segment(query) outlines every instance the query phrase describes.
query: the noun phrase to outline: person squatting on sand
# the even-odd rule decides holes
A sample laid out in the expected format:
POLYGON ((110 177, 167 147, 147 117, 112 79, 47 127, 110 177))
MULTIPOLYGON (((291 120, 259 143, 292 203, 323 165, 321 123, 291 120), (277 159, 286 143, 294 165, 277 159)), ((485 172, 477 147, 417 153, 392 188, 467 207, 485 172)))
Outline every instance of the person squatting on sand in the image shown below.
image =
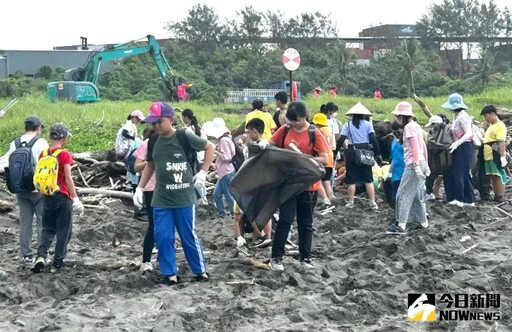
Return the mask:
MULTIPOLYGON (((56 155, 58 164, 57 183, 59 190, 52 196, 48 195, 44 195, 44 206, 42 222, 42 232, 41 241, 37 253, 37 258, 31 272, 38 273, 44 268, 49 248, 56 236, 55 249, 53 263, 54 268, 59 269, 65 266, 64 260, 67 254, 67 247, 71 237, 72 227, 72 213, 83 214, 84 208, 77 195, 74 184, 71 172, 71 167, 73 160, 71 153, 64 148, 68 141, 70 134, 66 126, 61 123, 56 123, 49 130, 50 145, 48 149, 48 155, 56 155)), ((38 157, 42 159, 44 152, 38 157)))
MULTIPOLYGON (((297 216, 300 263, 307 268, 312 268, 313 264, 311 259, 311 255, 313 228, 313 213, 317 198, 317 191, 320 185, 320 180, 306 190, 291 198, 279 206, 279 219, 274 236, 270 266, 272 270, 284 271, 283 261, 284 251, 291 225, 297 216)), ((278 129, 269 141, 270 145, 292 150, 312 156, 312 158, 323 165, 327 163, 327 155, 328 149, 322 132, 316 128, 314 130, 314 144, 311 144, 309 131, 310 125, 307 120, 308 115, 305 104, 299 102, 293 102, 289 104, 286 116, 288 124, 278 129)))
MULTIPOLYGON (((16 193, 16 196, 19 208, 19 239, 22 257, 22 262, 25 267, 31 267, 34 261, 31 245, 32 241, 34 215, 36 220, 37 240, 38 245, 41 245, 43 203, 43 195, 36 190, 29 192, 22 192, 16 193)), ((9 150, 3 158, 8 158, 19 147, 23 145, 30 146, 31 139, 33 140, 31 149, 33 166, 35 166, 42 151, 48 148, 48 142, 44 139, 40 137, 43 130, 44 126, 40 118, 36 116, 29 116, 24 121, 25 133, 11 142, 9 150)))
POLYGON ((465 205, 474 206, 475 200, 470 172, 473 160, 474 150, 472 142, 473 138, 472 125, 472 121, 470 117, 466 112, 468 108, 464 103, 461 94, 453 93, 448 97, 448 101, 441 107, 451 110, 454 114, 453 131, 455 141, 450 147, 450 151, 453 155, 453 161, 452 166, 446 175, 445 186, 446 198, 449 204, 457 205, 461 207, 465 205))
MULTIPOLYGON (((148 215, 148 225, 143 244, 143 248, 142 263, 140 269, 142 272, 153 271, 153 267, 151 261, 151 256, 155 241, 154 236, 154 228, 153 211, 151 203, 155 186, 155 174, 153 174, 144 188, 144 192, 143 194, 145 207, 148 215)), ((152 127, 146 134, 143 141, 134 153, 136 159, 134 169, 138 172, 142 172, 147 164, 146 158, 147 154, 147 148, 150 136, 158 135, 152 127)))
POLYGON ((370 202, 371 209, 379 209, 375 199, 375 192, 373 183, 372 166, 368 165, 356 165, 355 154, 356 149, 373 150, 376 156, 376 161, 382 161, 379 147, 372 124, 372 123, 364 118, 373 115, 365 106, 358 102, 345 115, 352 115, 352 120, 345 123, 342 129, 340 137, 336 143, 337 150, 342 147, 346 139, 348 139, 348 147, 345 153, 346 169, 346 177, 344 181, 347 185, 348 202, 345 206, 348 208, 354 208, 354 198, 356 190, 356 183, 360 182, 364 183, 370 202))
MULTIPOLYGON (((246 125, 246 129, 245 133, 248 139, 248 157, 250 158, 262 152, 261 146, 265 147, 269 142, 262 139, 265 125, 264 121, 258 118, 252 118, 246 125)), ((259 248, 267 247, 271 243, 272 221, 271 218, 264 227, 262 231, 259 230, 255 222, 251 220, 254 247, 259 248)), ((242 235, 242 230, 244 226, 243 219, 243 211, 241 211, 236 201, 235 200, 234 215, 233 213, 234 221, 234 235, 237 242, 237 247, 242 247, 246 245, 245 239, 242 235)))
POLYGON ((135 205, 141 207, 143 202, 143 190, 154 173, 156 177, 156 182, 152 200, 155 240, 158 251, 158 259, 161 271, 164 276, 164 284, 173 285, 179 283, 175 246, 175 227, 180 237, 185 256, 195 277, 194 281, 209 281, 209 276, 206 272, 206 263, 201 245, 195 231, 196 216, 195 205, 197 200, 195 186, 205 186, 207 171, 214 158, 215 150, 214 144, 199 137, 190 131, 185 131, 190 147, 196 151, 205 150, 205 159, 201 170, 194 175, 187 159, 185 151, 180 144, 173 126, 175 119, 175 110, 165 102, 156 102, 151 104, 145 121, 152 124, 158 134, 151 137, 149 141, 146 159, 147 163, 142 173, 140 181, 133 198, 135 205))
POLYGON ((506 141, 507 129, 505 125, 498 117, 496 108, 492 105, 487 105, 482 109, 481 114, 489 125, 484 135, 483 154, 485 165, 485 172, 491 180, 492 186, 495 196, 494 200, 500 203, 504 201, 505 184, 507 183, 507 178, 505 168, 507 166, 506 147, 506 141))
POLYGON ((415 220, 420 222, 423 228, 427 228, 428 224, 425 201, 426 200, 425 185, 425 179, 430 173, 428 166, 428 157, 426 145, 423 136, 423 131, 421 127, 415 120, 411 104, 407 102, 400 102, 392 113, 396 117, 396 121, 404 127, 402 137, 405 161, 406 166, 397 192, 395 214, 396 222, 386 229, 386 234, 406 234, 406 226, 409 221, 415 220))

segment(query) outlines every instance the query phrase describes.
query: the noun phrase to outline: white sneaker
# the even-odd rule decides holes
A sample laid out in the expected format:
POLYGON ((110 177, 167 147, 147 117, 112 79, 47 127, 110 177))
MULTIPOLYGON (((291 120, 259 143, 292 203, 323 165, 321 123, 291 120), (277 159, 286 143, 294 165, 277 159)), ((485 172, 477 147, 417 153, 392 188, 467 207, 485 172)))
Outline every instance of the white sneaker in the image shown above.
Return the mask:
POLYGON ((378 210, 378 206, 376 202, 374 201, 370 203, 370 207, 374 210, 378 210))
POLYGON ((474 202, 472 203, 464 203, 464 206, 475 207, 476 206, 474 202))
POLYGON ((348 208, 352 209, 354 206, 354 202, 349 202, 344 206, 347 208, 348 208))
POLYGON ((323 199, 322 199, 321 203, 325 205, 331 205, 331 201, 327 198, 323 199))
POLYGON ((314 267, 314 265, 311 259, 309 258, 305 258, 300 261, 301 265, 302 266, 308 269, 313 269, 314 267))
POLYGON ((451 205, 456 205, 460 207, 463 207, 464 203, 461 202, 456 200, 454 200, 447 203, 451 205))
POLYGON ((152 272, 153 270, 153 266, 151 262, 143 262, 140 267, 140 271, 143 272, 152 272))
POLYGON ((155 246, 152 250, 152 254, 158 254, 158 250, 155 246))
POLYGON ((270 269, 274 271, 284 271, 283 260, 280 258, 273 258, 269 264, 270 269))

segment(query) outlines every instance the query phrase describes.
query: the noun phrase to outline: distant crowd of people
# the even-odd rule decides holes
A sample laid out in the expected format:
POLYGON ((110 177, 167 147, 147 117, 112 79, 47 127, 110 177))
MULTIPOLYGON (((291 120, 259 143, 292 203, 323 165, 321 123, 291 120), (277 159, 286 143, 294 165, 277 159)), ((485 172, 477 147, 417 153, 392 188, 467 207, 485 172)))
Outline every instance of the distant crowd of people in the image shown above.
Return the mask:
MULTIPOLYGON (((344 123, 337 119, 338 107, 333 101, 322 105, 316 114, 310 114, 305 104, 298 102, 288 103, 288 95, 282 91, 275 95, 276 111, 272 114, 261 100, 253 100, 251 111, 246 115, 243 136, 234 138, 222 118, 218 117, 201 125, 192 109, 178 110, 164 102, 151 103, 146 117, 140 110, 133 110, 117 133, 115 148, 118 158, 126 163, 135 206, 148 215, 148 225, 143 244, 141 272, 154 271, 151 258, 154 247, 158 250, 158 262, 166 284, 174 285, 180 282, 176 261, 175 234, 177 230, 186 257, 196 281, 205 282, 210 279, 201 243, 196 232, 196 207, 199 202, 207 205, 207 176, 213 169, 217 174, 212 196, 219 219, 233 218, 234 239, 236 247, 242 249, 249 245, 245 234, 250 233, 254 248, 272 247, 270 269, 284 271, 284 253, 291 246, 290 231, 296 219, 297 225, 299 260, 304 268, 315 268, 312 258, 313 216, 315 208, 331 209, 335 200, 334 187, 346 184, 345 209, 362 208, 356 200, 357 193, 366 193, 369 210, 378 210, 380 193, 395 211, 392 220, 385 232, 389 234, 406 234, 414 221, 422 229, 429 228, 428 199, 442 199, 440 188, 444 185, 444 200, 449 204, 463 208, 475 207, 474 185, 477 181, 481 199, 502 202, 507 181, 505 169, 508 163, 506 151, 507 130, 494 105, 487 105, 480 111, 486 122, 486 131, 475 124, 461 95, 453 93, 442 107, 452 112, 453 121, 443 114, 433 115, 424 127, 419 124, 410 103, 402 100, 392 111, 390 159, 383 161, 372 118, 372 112, 359 102, 345 113, 350 119, 344 123), (325 176, 308 188, 280 204, 279 209, 262 229, 246 216, 240 204, 234 199, 230 187, 242 162, 264 152, 270 146, 294 151, 308 156, 325 168, 325 176), (137 126, 142 123, 150 124, 140 139, 137 126)), ((52 265, 57 269, 64 266, 72 226, 72 212, 84 212, 71 177, 72 155, 64 148, 71 134, 63 124, 54 124, 49 131, 50 144, 40 136, 44 126, 40 118, 32 116, 25 119, 25 133, 11 144, 8 154, 10 160, 21 160, 21 150, 25 151, 26 163, 31 165, 33 179, 42 160, 49 155, 55 156, 55 192, 44 191, 40 184, 15 191, 20 208, 20 243, 23 262, 36 273, 41 272, 47 263, 48 249, 56 236, 56 247, 52 265), (38 249, 36 255, 31 251, 33 216, 37 219, 38 249)), ((16 169, 13 163, 8 170, 16 169)))

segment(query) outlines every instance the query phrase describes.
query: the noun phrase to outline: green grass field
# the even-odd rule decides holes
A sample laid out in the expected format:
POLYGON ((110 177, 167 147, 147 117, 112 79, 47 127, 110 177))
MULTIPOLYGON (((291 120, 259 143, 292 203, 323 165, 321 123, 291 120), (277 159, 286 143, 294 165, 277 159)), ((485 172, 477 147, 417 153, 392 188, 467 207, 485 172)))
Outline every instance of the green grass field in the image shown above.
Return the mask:
MULTIPOLYGON (((129 102, 116 102, 104 101, 88 104, 80 104, 68 102, 61 102, 53 103, 47 100, 45 95, 31 95, 19 99, 18 103, 0 118, 0 154, 4 154, 8 150, 9 144, 12 140, 23 132, 23 119, 29 115, 36 114, 43 120, 47 127, 43 135, 47 135, 47 130, 52 123, 59 122, 64 122, 69 128, 73 135, 68 144, 68 149, 73 152, 80 152, 101 150, 113 148, 116 134, 130 112, 135 109, 141 109, 145 115, 151 101, 129 102)), ((379 120, 392 119, 391 112, 400 99, 386 99, 378 100, 366 98, 350 97, 336 97, 324 96, 317 99, 307 96, 303 101, 307 106, 311 115, 319 111, 321 105, 333 100, 339 107, 338 118, 344 123, 346 119, 345 112, 356 103, 360 101, 374 113, 374 118, 379 120)), ((243 121, 244 117, 238 110, 249 110, 250 104, 231 104, 203 105, 193 102, 185 102, 173 105, 182 109, 191 108, 197 116, 200 123, 219 117, 224 118, 228 127, 235 128, 243 121)), ((504 88, 488 91, 482 94, 465 96, 464 101, 470 108, 468 112, 480 120, 479 112, 485 104, 493 104, 499 108, 512 109, 512 88, 504 88)), ((444 113, 451 118, 451 114, 440 107, 446 100, 448 96, 441 98, 422 98, 433 113, 444 113)), ((427 120, 420 108, 410 99, 420 123, 424 124, 427 120)), ((0 99, 0 108, 4 107, 10 100, 0 99)), ((272 101, 269 105, 272 110, 275 106, 272 101)))

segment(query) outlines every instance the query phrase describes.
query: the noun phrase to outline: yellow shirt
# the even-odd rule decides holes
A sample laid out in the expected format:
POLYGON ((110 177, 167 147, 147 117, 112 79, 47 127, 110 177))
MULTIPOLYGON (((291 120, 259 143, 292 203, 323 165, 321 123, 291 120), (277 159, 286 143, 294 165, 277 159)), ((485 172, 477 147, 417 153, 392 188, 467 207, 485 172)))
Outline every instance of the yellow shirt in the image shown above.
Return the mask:
POLYGON ((246 120, 245 118, 246 124, 252 119, 255 118, 261 119, 264 122, 265 126, 264 128, 263 139, 269 141, 272 136, 271 128, 272 129, 276 127, 276 125, 271 114, 267 112, 265 112, 258 110, 254 110, 246 115, 246 120))
POLYGON ((485 132, 484 138, 484 160, 493 160, 492 149, 490 145, 485 143, 494 142, 506 142, 507 129, 505 125, 502 121, 498 121, 498 122, 489 126, 485 132))

